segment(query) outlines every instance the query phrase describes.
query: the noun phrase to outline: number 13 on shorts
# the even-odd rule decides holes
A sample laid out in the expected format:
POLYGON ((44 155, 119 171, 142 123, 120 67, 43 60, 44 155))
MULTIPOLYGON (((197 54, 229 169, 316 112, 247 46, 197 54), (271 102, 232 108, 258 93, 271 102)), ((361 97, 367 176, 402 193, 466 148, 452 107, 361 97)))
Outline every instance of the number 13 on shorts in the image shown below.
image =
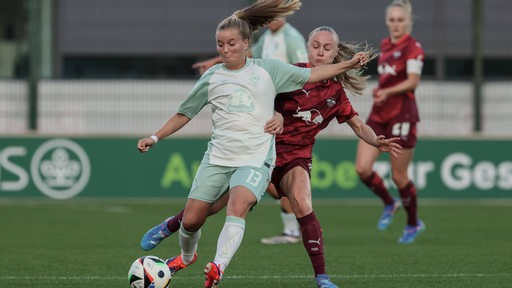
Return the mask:
POLYGON ((262 174, 254 169, 250 169, 250 173, 246 180, 247 183, 254 187, 257 187, 263 177, 262 178, 262 174))

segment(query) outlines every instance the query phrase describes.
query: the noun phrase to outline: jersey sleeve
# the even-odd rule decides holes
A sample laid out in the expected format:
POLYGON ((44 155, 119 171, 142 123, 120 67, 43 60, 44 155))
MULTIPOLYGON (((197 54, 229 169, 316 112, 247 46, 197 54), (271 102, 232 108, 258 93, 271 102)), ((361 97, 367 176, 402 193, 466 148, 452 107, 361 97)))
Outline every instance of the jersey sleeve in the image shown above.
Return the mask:
POLYGON ((307 68, 303 68, 288 64, 286 64, 278 60, 266 59, 261 61, 261 66, 265 68, 270 75, 273 80, 277 93, 290 92, 302 88, 307 82, 310 76, 311 69, 307 68))
POLYGON ((420 74, 421 76, 423 66, 424 56, 424 52, 422 48, 420 43, 415 41, 410 47, 409 51, 408 52, 406 66, 406 70, 407 74, 420 74))
POLYGON ((352 105, 349 99, 345 93, 341 96, 341 97, 343 105, 342 104, 340 108, 338 114, 336 118, 339 124, 341 124, 353 118, 354 117, 359 115, 352 105))
POLYGON ((177 113, 182 114, 186 116, 191 119, 200 112, 203 107, 208 104, 208 93, 209 81, 213 73, 214 67, 212 67, 197 81, 190 92, 185 100, 179 105, 177 109, 177 113))

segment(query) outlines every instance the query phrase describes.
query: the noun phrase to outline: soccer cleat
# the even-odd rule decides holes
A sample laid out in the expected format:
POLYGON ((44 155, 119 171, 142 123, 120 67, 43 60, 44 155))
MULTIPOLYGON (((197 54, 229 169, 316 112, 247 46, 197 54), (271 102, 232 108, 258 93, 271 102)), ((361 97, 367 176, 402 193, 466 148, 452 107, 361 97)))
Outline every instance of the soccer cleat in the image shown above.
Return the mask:
POLYGON ((377 227, 380 230, 386 230, 392 222, 395 214, 401 206, 401 202, 397 200, 394 199, 392 204, 386 205, 385 204, 384 210, 380 218, 379 219, 377 227))
POLYGON ((174 218, 174 216, 171 216, 164 221, 146 232, 143 236, 140 244, 142 249, 146 251, 150 250, 156 247, 162 240, 166 238, 172 234, 167 228, 167 224, 170 220, 174 218))
POLYGON ((204 287, 207 288, 218 288, 217 284, 218 284, 222 276, 223 272, 218 265, 213 262, 209 262, 204 269, 205 279, 204 287))
POLYGON ((416 237, 422 232, 426 230, 426 227, 423 221, 419 220, 418 219, 418 224, 415 226, 407 225, 403 232, 402 236, 399 240, 398 243, 404 244, 408 244, 414 242, 416 237))
POLYGON ((318 288, 339 288, 335 284, 330 281, 329 277, 325 274, 318 274, 315 278, 317 285, 318 288))
POLYGON ((193 258, 191 262, 187 264, 184 264, 182 260, 182 256, 180 255, 167 259, 166 262, 167 266, 168 266, 171 273, 171 276, 175 274, 176 272, 185 268, 194 263, 197 259, 197 253, 194 253, 194 254, 193 258))
POLYGON ((284 233, 280 235, 267 238, 262 238, 260 243, 272 245, 281 244, 292 244, 297 243, 301 241, 301 236, 294 236, 288 235, 284 233))

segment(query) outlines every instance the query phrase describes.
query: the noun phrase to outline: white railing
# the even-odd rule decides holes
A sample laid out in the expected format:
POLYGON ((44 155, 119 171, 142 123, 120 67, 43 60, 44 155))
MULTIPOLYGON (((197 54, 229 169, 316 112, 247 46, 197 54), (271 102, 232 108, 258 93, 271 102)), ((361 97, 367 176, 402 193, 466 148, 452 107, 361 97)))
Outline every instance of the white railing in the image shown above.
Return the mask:
MULTIPOLYGON (((178 80, 158 81, 136 80, 43 80, 39 84, 38 119, 38 134, 91 135, 145 135, 155 131, 175 112, 178 105, 186 96, 195 82, 194 80, 178 80)), ((473 136, 473 91, 471 82, 427 81, 423 80, 416 91, 421 120, 418 128, 420 135, 433 136, 473 136)), ((512 82, 486 82, 483 91, 482 136, 512 136, 512 88, 512 82)), ((28 132, 28 108, 27 85, 22 81, 0 81, 0 134, 23 134, 28 132)), ((191 136, 206 136, 210 134, 210 109, 206 106, 178 135, 191 136)), ((363 96, 349 95, 351 102, 362 118, 366 120, 371 104, 371 89, 376 86, 374 81, 370 81, 363 96)), ((348 125, 339 125, 335 121, 320 135, 327 136, 353 135, 348 125)))

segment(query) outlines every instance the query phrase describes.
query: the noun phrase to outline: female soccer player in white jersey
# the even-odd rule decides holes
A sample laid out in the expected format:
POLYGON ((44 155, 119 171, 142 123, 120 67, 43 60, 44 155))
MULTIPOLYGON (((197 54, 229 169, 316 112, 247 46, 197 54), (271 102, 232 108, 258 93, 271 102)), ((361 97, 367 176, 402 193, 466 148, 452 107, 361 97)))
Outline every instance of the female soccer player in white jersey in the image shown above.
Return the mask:
MULTIPOLYGON (((300 32, 288 22, 285 17, 278 17, 266 25, 266 29, 262 34, 251 46, 249 56, 254 58, 267 59, 275 59, 290 64, 307 62, 307 56, 306 41, 300 32)), ((263 238, 260 241, 265 244, 291 244, 301 242, 300 228, 287 197, 280 198, 281 210, 280 216, 283 224, 283 229, 280 235, 263 238)), ((201 75, 209 68, 218 63, 222 62, 219 56, 192 64, 192 68, 197 68, 201 75)))
POLYGON ((273 136, 264 132, 265 121, 272 117, 274 109, 274 99, 278 93, 291 91, 301 88, 306 83, 329 79, 366 63, 369 55, 363 52, 358 53, 349 61, 312 68, 301 68, 274 60, 258 60, 246 57, 250 37, 252 32, 276 18, 291 14, 302 6, 299 0, 259 0, 250 6, 238 11, 220 22, 216 30, 217 50, 223 62, 214 66, 204 73, 177 111, 153 136, 138 140, 138 151, 145 152, 158 141, 174 133, 184 126, 206 105, 210 104, 212 108, 212 136, 194 180, 185 208, 179 234, 181 254, 168 260, 168 266, 174 272, 184 268, 193 263, 197 257, 197 246, 201 233, 200 229, 205 222, 212 205, 228 190, 229 196, 227 207, 225 224, 218 238, 217 250, 214 260, 206 265, 204 271, 206 276, 205 287, 216 287, 229 263, 241 244, 245 227, 245 219, 249 211, 259 200, 267 188, 275 161, 275 142, 273 136))

